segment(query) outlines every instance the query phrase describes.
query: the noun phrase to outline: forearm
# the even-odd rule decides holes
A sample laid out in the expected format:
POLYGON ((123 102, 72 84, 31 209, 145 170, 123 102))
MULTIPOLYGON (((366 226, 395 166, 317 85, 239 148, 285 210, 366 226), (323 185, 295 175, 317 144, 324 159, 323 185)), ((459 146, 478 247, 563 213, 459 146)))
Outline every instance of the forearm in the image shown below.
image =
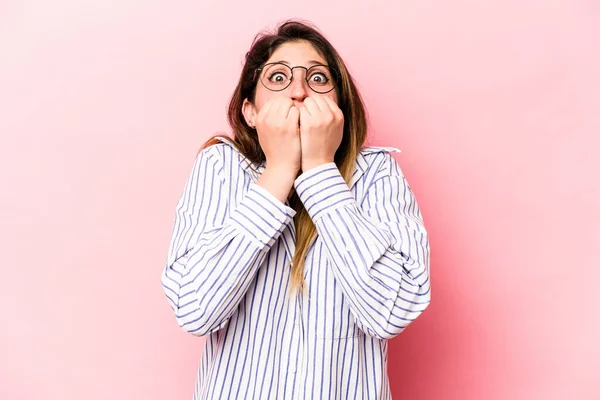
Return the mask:
POLYGON ((293 189, 293 183, 297 176, 297 172, 290 168, 283 166, 273 166, 271 167, 267 166, 260 177, 257 181, 256 184, 262 187, 270 193, 282 203, 286 201, 293 189))
MULTIPOLYGON (((244 198, 222 226, 208 227, 195 234, 191 234, 189 241, 171 249, 169 256, 169 263, 164 271, 162 280, 164 289, 181 327, 192 334, 203 335, 219 327, 234 311, 267 253, 287 224, 293 217, 294 211, 281 203, 262 188, 257 185, 252 184, 244 198)), ((179 242, 176 236, 174 242, 179 242)))
POLYGON ((341 287, 361 329, 371 336, 382 338, 391 338, 398 334, 420 315, 428 305, 430 298, 430 290, 427 268, 429 249, 426 232, 410 231, 404 228, 396 237, 385 225, 378 226, 364 216, 358 207, 347 205, 324 214, 316 224, 317 230, 327 250, 334 275, 341 287), (397 241, 404 241, 403 251, 396 247, 397 241))
POLYGON ((429 290, 428 273, 429 247, 426 232, 418 215, 406 214, 406 209, 418 210, 411 193, 403 200, 401 194, 410 192, 402 176, 385 177, 376 184, 367 199, 371 204, 369 211, 362 210, 333 162, 316 168, 300 176, 295 182, 295 186, 304 205, 308 211, 327 250, 334 274, 344 293, 360 327, 371 336, 390 338, 397 334, 421 313, 429 303, 429 290), (409 207, 400 206, 404 200, 409 207))

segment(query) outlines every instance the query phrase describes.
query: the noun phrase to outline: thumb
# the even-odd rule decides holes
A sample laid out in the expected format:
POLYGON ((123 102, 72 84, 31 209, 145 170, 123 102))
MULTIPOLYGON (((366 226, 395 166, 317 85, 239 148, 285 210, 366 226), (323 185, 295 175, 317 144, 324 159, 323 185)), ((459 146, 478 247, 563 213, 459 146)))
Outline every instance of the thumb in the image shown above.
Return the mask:
POLYGON ((300 105, 302 106, 298 107, 300 120, 304 120, 310 115, 307 109, 304 105, 300 105))
POLYGON ((290 125, 298 125, 299 117, 299 111, 297 107, 293 106, 292 106, 289 111, 287 118, 290 125))

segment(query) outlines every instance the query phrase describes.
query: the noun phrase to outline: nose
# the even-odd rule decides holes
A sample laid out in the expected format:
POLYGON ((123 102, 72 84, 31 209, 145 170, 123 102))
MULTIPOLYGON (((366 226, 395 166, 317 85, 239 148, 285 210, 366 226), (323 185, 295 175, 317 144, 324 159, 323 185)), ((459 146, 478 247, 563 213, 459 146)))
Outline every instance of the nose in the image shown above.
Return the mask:
POLYGON ((290 98, 295 101, 302 102, 307 96, 308 98, 309 88, 305 79, 304 78, 302 70, 296 72, 290 84, 290 98))

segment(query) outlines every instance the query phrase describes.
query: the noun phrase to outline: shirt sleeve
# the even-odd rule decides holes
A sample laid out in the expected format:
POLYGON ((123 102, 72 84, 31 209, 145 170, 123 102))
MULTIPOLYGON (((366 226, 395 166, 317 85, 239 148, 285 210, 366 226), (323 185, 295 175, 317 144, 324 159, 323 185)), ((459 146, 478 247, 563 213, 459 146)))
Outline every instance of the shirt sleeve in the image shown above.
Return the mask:
POLYGON ((385 159, 366 192, 361 205, 357 204, 352 193, 334 162, 323 164, 300 175, 294 183, 297 192, 313 221, 326 249, 333 272, 359 328, 368 335, 382 339, 389 339, 399 334, 424 311, 430 301, 429 262, 429 242, 421 214, 414 195, 395 159, 387 152, 383 152, 385 159))
POLYGON ((295 214, 294 210, 282 203, 264 188, 252 182, 243 198, 235 209, 231 209, 231 203, 227 196, 229 183, 224 179, 222 171, 218 167, 219 151, 208 148, 199 153, 176 208, 175 219, 166 264, 163 270, 161 280, 163 289, 181 327, 190 333, 201 336, 223 328, 238 306, 270 249, 295 214))

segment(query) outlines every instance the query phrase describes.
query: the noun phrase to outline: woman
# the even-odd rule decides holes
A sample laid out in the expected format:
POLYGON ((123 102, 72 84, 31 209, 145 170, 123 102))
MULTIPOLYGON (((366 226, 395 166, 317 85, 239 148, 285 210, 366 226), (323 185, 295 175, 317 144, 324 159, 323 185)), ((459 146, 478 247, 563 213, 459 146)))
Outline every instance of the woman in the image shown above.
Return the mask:
POLYGON ((281 24, 275 33, 258 35, 249 51, 238 83, 230 103, 228 115, 235 138, 212 137, 199 152, 177 209, 168 257, 162 278, 163 288, 181 327, 196 336, 208 335, 197 377, 194 399, 391 399, 387 371, 387 340, 399 334, 422 313, 430 302, 428 238, 416 200, 392 153, 396 148, 363 147, 366 136, 365 111, 354 82, 337 52, 316 29, 295 20, 281 24))

